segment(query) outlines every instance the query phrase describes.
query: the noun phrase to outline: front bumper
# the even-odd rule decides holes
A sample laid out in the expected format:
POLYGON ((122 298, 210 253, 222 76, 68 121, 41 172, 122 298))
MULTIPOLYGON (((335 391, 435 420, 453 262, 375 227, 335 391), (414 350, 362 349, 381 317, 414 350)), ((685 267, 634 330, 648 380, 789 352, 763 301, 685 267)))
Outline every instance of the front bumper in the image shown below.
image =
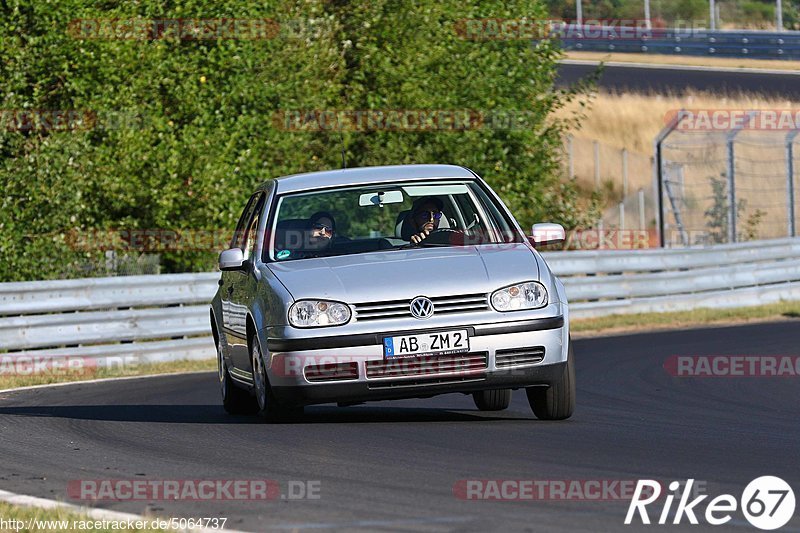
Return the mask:
POLYGON ((450 356, 430 356, 424 365, 415 364, 419 359, 411 358, 386 360, 383 354, 382 337, 397 334, 408 334, 410 331, 351 335, 325 338, 283 339, 268 339, 268 375, 273 392, 279 401, 299 405, 307 405, 323 403, 353 403, 375 400, 427 397, 447 393, 507 388, 521 388, 554 383, 562 374, 567 355, 568 328, 562 315, 523 321, 463 326, 470 334, 470 353, 450 356), (309 378, 309 368, 336 365, 348 371, 331 374, 330 379, 309 378), (399 367, 389 374, 373 371, 388 361, 399 367), (526 355, 516 359, 507 357, 509 351, 520 350, 526 355))

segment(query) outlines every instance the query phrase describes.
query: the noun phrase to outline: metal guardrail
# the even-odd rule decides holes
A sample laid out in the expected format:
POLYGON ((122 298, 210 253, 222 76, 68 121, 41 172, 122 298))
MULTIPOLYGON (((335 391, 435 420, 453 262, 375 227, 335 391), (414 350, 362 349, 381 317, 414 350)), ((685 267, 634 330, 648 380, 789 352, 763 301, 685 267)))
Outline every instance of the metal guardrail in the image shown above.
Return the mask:
POLYGON ((695 28, 677 28, 655 29, 644 32, 632 30, 626 35, 621 28, 613 28, 602 26, 591 27, 586 25, 583 32, 572 32, 563 36, 560 40, 562 47, 568 50, 685 55, 731 57, 748 57, 764 59, 800 59, 800 32, 794 31, 777 32, 754 30, 711 30, 695 28))
MULTIPOLYGON (((142 362, 210 358, 215 355, 209 328, 209 302, 217 286, 218 273, 203 273, 12 283, 0 284, 0 350, 22 357, 52 358, 79 357, 97 358, 100 365, 105 358, 133 357, 142 362)), ((754 305, 783 300, 800 300, 800 237, 776 240, 722 245, 696 249, 550 252, 543 254, 551 267, 564 280, 573 319, 620 313, 649 312, 693 309, 700 307, 728 307, 754 305)))

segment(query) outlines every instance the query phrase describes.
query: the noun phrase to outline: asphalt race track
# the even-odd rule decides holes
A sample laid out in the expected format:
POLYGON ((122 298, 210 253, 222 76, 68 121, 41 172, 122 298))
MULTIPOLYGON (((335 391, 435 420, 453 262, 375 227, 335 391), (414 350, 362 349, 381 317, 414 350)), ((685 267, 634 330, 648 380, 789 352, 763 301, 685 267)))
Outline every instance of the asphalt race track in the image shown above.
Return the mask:
MULTIPOLYGON (((800 96, 800 76, 796 73, 787 72, 781 73, 750 72, 717 70, 697 70, 678 67, 656 67, 612 66, 606 65, 599 81, 599 88, 617 92, 630 92, 662 94, 683 94, 689 91, 703 91, 720 94, 735 94, 740 92, 757 93, 763 95, 796 99, 800 96)), ((558 85, 566 86, 588 76, 596 70, 595 65, 561 63, 559 67, 558 85)))
MULTIPOLYGON (((426 400, 375 403, 343 408, 324 406, 309 408, 304 422, 271 426, 247 417, 228 417, 219 404, 215 376, 210 373, 49 388, 3 394, 0 405, 0 489, 41 497, 66 500, 69 479, 274 479, 284 490, 290 480, 320 481, 319 500, 99 502, 96 506, 137 513, 151 511, 164 516, 227 516, 228 527, 243 530, 558 531, 675 530, 676 526, 623 527, 628 501, 474 501, 454 497, 454 485, 465 479, 606 480, 702 480, 711 497, 727 492, 738 498, 749 481, 763 475, 779 475, 797 490, 800 486, 800 377, 762 378, 674 378, 662 365, 670 355, 800 355, 800 331, 797 320, 737 327, 618 336, 575 341, 579 404, 574 418, 564 422, 537 422, 522 392, 516 391, 509 410, 496 414, 479 413, 468 396, 452 395, 426 400)), ((732 522, 713 530, 756 531, 738 511, 732 522)), ((797 513, 783 531, 800 531, 800 517, 797 513)), ((678 528, 693 531, 710 529, 708 525, 678 528)), ((650 513, 654 521, 662 509, 660 505, 650 513)))

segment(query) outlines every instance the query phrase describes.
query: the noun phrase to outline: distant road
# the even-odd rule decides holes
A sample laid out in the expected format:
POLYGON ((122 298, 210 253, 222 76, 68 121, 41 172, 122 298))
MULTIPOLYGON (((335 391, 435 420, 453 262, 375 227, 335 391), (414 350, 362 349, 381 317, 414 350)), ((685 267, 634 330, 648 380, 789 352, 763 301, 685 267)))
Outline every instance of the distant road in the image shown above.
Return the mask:
MULTIPOLYGON (((741 69, 638 64, 607 63, 600 81, 600 87, 607 90, 662 93, 669 92, 682 94, 689 90, 698 90, 725 93, 749 92, 794 99, 800 99, 800 72, 759 69, 741 69)), ((560 65, 558 83, 561 86, 569 85, 591 74, 596 68, 596 63, 589 61, 564 60, 560 65)))

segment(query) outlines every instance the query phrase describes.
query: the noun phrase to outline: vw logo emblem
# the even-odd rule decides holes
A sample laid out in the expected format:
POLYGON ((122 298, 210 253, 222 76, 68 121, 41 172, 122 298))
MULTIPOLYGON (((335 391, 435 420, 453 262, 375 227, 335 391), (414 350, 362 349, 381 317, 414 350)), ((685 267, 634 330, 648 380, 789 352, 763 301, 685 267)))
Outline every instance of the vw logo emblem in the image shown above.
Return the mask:
POLYGON ((426 297, 422 296, 411 300, 410 309, 412 316, 418 319, 426 319, 431 317, 434 313, 434 306, 432 301, 426 297))

